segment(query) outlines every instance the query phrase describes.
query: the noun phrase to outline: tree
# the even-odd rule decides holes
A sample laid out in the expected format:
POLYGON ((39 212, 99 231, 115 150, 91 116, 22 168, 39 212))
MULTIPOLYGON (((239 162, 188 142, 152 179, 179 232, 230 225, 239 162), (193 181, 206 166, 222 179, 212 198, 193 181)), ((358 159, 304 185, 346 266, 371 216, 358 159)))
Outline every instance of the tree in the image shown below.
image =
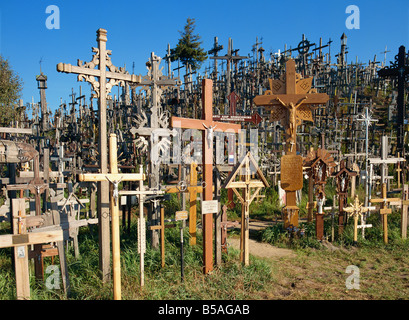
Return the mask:
POLYGON ((185 67, 188 63, 190 65, 193 71, 199 69, 201 65, 207 58, 207 53, 199 46, 203 43, 200 41, 201 37, 197 34, 194 34, 195 24, 195 19, 188 17, 187 21, 183 31, 177 31, 180 33, 181 37, 176 47, 171 50, 171 61, 180 60, 185 67))
POLYGON ((23 84, 21 79, 11 68, 7 59, 4 59, 0 54, 0 124, 4 126, 8 126, 12 120, 14 120, 16 115, 23 84))

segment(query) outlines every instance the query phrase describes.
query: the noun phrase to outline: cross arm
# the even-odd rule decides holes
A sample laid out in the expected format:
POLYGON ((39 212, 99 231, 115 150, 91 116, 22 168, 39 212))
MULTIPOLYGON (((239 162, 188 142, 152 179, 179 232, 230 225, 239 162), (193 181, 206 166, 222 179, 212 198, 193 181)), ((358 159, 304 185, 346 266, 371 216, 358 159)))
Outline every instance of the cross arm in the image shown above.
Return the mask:
POLYGON ((241 124, 235 124, 205 120, 174 117, 171 117, 170 122, 171 127, 176 128, 192 129, 203 130, 207 129, 202 125, 204 124, 209 127, 210 126, 216 126, 213 131, 219 131, 239 133, 241 128, 241 124))
POLYGON ((94 173, 91 173, 87 174, 79 174, 78 178, 80 182, 81 181, 106 181, 108 177, 111 181, 130 181, 145 180, 145 174, 137 173, 131 173, 123 174, 119 173, 115 174, 109 173, 111 174, 104 174, 100 173, 92 174, 94 173))
POLYGON ((398 202, 402 200, 401 198, 386 198, 384 199, 380 198, 378 199, 370 199, 368 200, 373 203, 377 203, 394 202, 398 202))
POLYGON ((329 100, 329 96, 325 93, 315 93, 313 94, 290 94, 268 95, 263 95, 257 96, 253 99, 254 103, 258 106, 266 106, 283 105, 283 103, 288 106, 291 103, 297 103, 304 98, 303 105, 318 104, 325 104, 329 100))
MULTIPOLYGON (((98 69, 85 68, 64 63, 57 63, 57 72, 81 74, 93 76, 100 77, 101 73, 98 69)), ((142 79, 140 75, 120 73, 110 72, 112 71, 106 71, 106 78, 112 79, 121 80, 133 83, 140 83, 142 79)))
POLYGON ((56 230, 54 231, 43 232, 37 233, 33 233, 13 235, 4 235, 0 236, 0 248, 12 247, 17 246, 25 245, 36 244, 51 242, 62 241, 63 239, 63 234, 62 230, 56 230))

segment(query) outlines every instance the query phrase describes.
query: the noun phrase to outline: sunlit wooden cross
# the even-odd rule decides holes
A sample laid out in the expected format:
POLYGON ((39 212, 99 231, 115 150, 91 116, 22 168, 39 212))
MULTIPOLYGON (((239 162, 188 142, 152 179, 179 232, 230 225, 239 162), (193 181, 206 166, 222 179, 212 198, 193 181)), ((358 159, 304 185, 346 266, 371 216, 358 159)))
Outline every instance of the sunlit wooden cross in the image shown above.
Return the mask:
POLYGON ((354 203, 348 207, 347 207, 343 209, 344 211, 350 213, 352 217, 353 215, 354 221, 354 234, 353 239, 355 245, 357 242, 358 219, 358 217, 364 215, 362 214, 369 211, 375 209, 375 207, 364 207, 362 203, 359 202, 358 196, 355 196, 354 203))
POLYGON ((269 185, 263 174, 259 168, 256 161, 249 151, 244 158, 234 167, 230 175, 226 180, 222 187, 223 188, 232 189, 241 203, 242 207, 241 233, 240 256, 241 262, 245 265, 249 265, 249 223, 250 205, 259 193, 262 188, 269 187, 269 185), (252 179, 252 175, 257 174, 257 179, 252 179), (240 177, 242 181, 236 181, 236 177, 240 177), (238 192, 238 188, 242 190, 242 195, 238 192), (255 188, 255 192, 251 190, 255 188))
MULTIPOLYGON (((253 100, 257 106, 265 106, 270 112, 270 121, 282 121, 286 131, 286 148, 285 153, 287 158, 282 160, 298 163, 297 170, 288 165, 288 169, 299 178, 295 181, 294 185, 302 187, 302 168, 299 164, 300 160, 296 154, 296 131, 302 120, 313 122, 312 111, 312 107, 326 103, 329 99, 328 95, 324 93, 316 93, 315 89, 311 88, 313 78, 309 78, 301 79, 300 75, 295 72, 295 60, 291 59, 286 62, 286 67, 285 80, 281 79, 269 79, 270 90, 267 90, 264 95, 256 96, 253 100), (301 171, 301 174, 294 171, 301 171)), ((286 209, 288 214, 283 227, 298 226, 298 208, 296 204, 296 188, 293 186, 287 188, 283 187, 286 193, 286 209)), ((281 176, 289 177, 289 173, 281 170, 281 176)))
MULTIPOLYGON (((240 133, 241 124, 233 124, 213 121, 213 81, 209 79, 202 79, 202 119, 191 119, 187 118, 171 117, 170 123, 172 127, 176 128, 193 129, 202 130, 202 153, 203 179, 205 183, 204 194, 203 201, 213 200, 213 192, 212 188, 213 180, 213 131, 221 131, 233 133, 240 133)), ((212 231, 213 227, 213 217, 210 213, 203 215, 203 246, 204 273, 206 274, 213 270, 213 235, 212 231)))
POLYGON ((382 215, 383 231, 383 235, 384 243, 387 244, 388 242, 388 230, 387 219, 387 215, 392 213, 392 209, 388 207, 388 203, 395 202, 399 202, 403 200, 400 198, 387 198, 387 187, 386 183, 382 183, 382 198, 371 198, 369 201, 372 203, 379 203, 381 204, 380 213, 382 215))
MULTIPOLYGON (((98 48, 92 47, 94 54, 90 62, 84 62, 78 58, 77 66, 64 63, 57 63, 57 72, 78 74, 78 81, 86 81, 90 83, 98 99, 99 133, 98 149, 99 155, 99 164, 101 173, 105 174, 108 172, 107 137, 107 101, 110 97, 109 94, 113 86, 120 85, 124 85, 125 81, 132 84, 141 82, 141 76, 131 75, 123 68, 114 66, 111 60, 111 50, 106 50, 107 34, 107 30, 101 28, 97 30, 97 36, 98 48)), ((109 191, 108 182, 105 178, 98 183, 98 212, 100 236, 100 268, 102 272, 102 279, 104 282, 108 280, 110 272, 110 253, 109 224, 108 215, 109 191)))
POLYGON ((193 161, 190 166, 190 180, 189 185, 182 184, 175 187, 170 187, 165 190, 166 193, 178 193, 182 192, 189 193, 189 201, 190 205, 189 210, 189 227, 190 241, 190 245, 196 245, 196 229, 197 207, 197 193, 203 193, 203 188, 201 185, 197 185, 197 164, 193 161))
POLYGON ((118 173, 117 156, 117 139, 116 134, 110 134, 109 143, 109 151, 110 169, 111 173, 97 173, 79 174, 79 181, 94 181, 94 182, 107 180, 110 184, 110 189, 111 193, 110 200, 111 224, 112 232, 112 248, 113 270, 114 300, 121 300, 121 280, 120 257, 119 208, 119 192, 118 188, 120 183, 123 181, 140 181, 145 180, 146 176, 142 172, 138 173, 118 173))

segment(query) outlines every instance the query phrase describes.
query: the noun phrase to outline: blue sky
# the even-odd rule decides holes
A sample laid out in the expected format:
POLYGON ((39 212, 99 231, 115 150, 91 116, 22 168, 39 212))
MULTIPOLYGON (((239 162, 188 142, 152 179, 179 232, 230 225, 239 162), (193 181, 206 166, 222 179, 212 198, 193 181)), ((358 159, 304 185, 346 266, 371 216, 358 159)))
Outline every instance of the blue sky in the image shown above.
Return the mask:
MULTIPOLYGON (((31 102, 32 96, 37 103, 40 98, 35 77, 40 71, 39 62, 42 58, 42 70, 48 77, 47 103, 54 111, 62 99, 69 102, 72 87, 78 93, 80 84, 87 97, 91 92, 89 83, 77 82, 74 74, 61 74, 56 71, 56 64, 62 62, 76 65, 77 59, 89 62, 92 56, 91 47, 96 46, 96 29, 103 28, 108 30, 107 49, 112 50, 112 63, 117 66, 125 66, 130 73, 135 62, 135 74, 146 75, 145 63, 152 52, 163 57, 168 44, 175 47, 188 16, 196 19, 196 31, 202 38, 202 46, 207 52, 212 46, 215 35, 225 48, 220 54, 226 53, 229 36, 233 39, 234 48, 239 49, 239 55, 249 55, 257 37, 262 39, 265 52, 284 50, 284 44, 295 49, 304 33, 310 42, 318 43, 321 36, 324 44, 332 38, 331 53, 333 57, 340 49, 340 38, 343 32, 348 36, 348 62, 355 61, 357 55, 360 62, 367 63, 377 55, 377 61, 383 61, 385 45, 390 51, 387 55, 387 61, 393 60, 399 46, 404 45, 409 49, 409 0, 369 1, 365 0, 287 1, 213 1, 168 1, 84 1, 36 0, 12 1, 0 0, 0 54, 8 59, 12 67, 24 81, 23 97, 24 103, 31 102), (45 23, 48 16, 45 9, 50 5, 57 5, 60 11, 60 29, 48 30, 45 23), (357 5, 360 11, 360 29, 347 29, 345 22, 349 15, 345 11, 348 5, 357 5)), ((208 59, 202 67, 210 65, 208 59)), ((111 93, 117 94, 116 86, 111 93)), ((165 74, 166 64, 162 62, 165 74)))

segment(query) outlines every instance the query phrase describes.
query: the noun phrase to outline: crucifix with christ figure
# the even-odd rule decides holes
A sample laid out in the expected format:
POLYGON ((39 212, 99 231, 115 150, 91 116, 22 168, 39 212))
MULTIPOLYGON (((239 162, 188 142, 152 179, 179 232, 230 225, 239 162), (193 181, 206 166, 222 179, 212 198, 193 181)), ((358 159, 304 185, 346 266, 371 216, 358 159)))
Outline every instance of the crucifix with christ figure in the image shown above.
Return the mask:
POLYGON ((300 125, 302 120, 313 122, 312 111, 312 107, 326 103, 330 99, 326 93, 317 93, 316 90, 311 88, 313 77, 302 79, 300 75, 296 73, 295 60, 291 59, 286 62, 286 69, 285 78, 277 79, 269 79, 270 90, 267 90, 264 95, 256 96, 253 100, 257 106, 265 106, 270 112, 270 121, 281 121, 286 130, 286 145, 285 155, 281 160, 282 165, 281 174, 282 186, 286 193, 286 207, 283 209, 288 212, 285 215, 284 227, 287 228, 292 226, 298 227, 298 208, 296 204, 296 191, 302 188, 302 157, 297 155, 296 140, 297 127, 300 125))
MULTIPOLYGON (((213 200, 213 192, 212 188, 213 184, 213 132, 218 131, 239 133, 241 128, 241 124, 233 124, 213 121, 213 100, 213 81, 209 79, 202 79, 202 104, 203 108, 202 115, 202 119, 195 119, 172 117, 170 123, 173 128, 195 129, 202 130, 202 153, 203 179, 205 182, 203 201, 213 200)), ((204 273, 206 274, 213 270, 213 234, 212 236, 213 223, 212 214, 204 214, 202 223, 203 227, 203 246, 204 273)))

